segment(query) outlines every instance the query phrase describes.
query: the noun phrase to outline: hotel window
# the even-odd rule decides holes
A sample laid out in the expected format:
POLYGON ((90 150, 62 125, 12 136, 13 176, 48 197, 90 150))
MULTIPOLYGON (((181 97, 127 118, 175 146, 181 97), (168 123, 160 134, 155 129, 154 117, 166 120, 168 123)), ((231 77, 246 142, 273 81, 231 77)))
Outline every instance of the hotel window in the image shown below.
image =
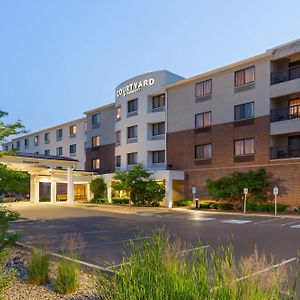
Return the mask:
POLYGON ((57 130, 56 131, 56 140, 58 141, 62 139, 63 133, 63 129, 59 129, 57 130))
POLYGON ((152 154, 152 163, 155 164, 160 163, 164 163, 165 161, 165 151, 163 150, 159 150, 161 151, 153 151, 152 154))
POLYGON ((116 121, 122 120, 121 119, 121 106, 117 106, 119 107, 116 107, 116 121))
POLYGON ((152 124, 152 136, 156 136, 160 135, 165 134, 165 122, 162 122, 158 123, 152 124))
POLYGON ((100 146, 100 136, 93 136, 92 139, 92 147, 96 147, 100 146))
POLYGON ((121 144, 121 131, 117 131, 116 134, 116 146, 120 146, 121 144))
POLYGON ((92 159, 92 169, 100 169, 100 159, 98 158, 96 159, 92 159))
POLYGON ((288 101, 289 109, 289 117, 290 119, 299 118, 300 116, 300 99, 292 99, 288 101))
POLYGON ((247 139, 235 140, 234 143, 234 152, 235 156, 244 155, 254 154, 254 140, 252 137, 251 139, 247 139))
POLYGON ((195 159, 210 159, 211 157, 211 144, 205 144, 203 145, 196 145, 195 148, 195 159))
POLYGON ((212 94, 212 81, 210 78, 209 80, 203 81, 195 84, 195 98, 200 97, 212 94))
POLYGON ((37 135, 35 136, 34 137, 34 146, 37 146, 39 143, 39 136, 37 135))
POLYGON ((205 113, 200 113, 195 115, 195 128, 199 128, 204 127, 211 126, 211 112, 203 112, 205 113))
POLYGON ((116 156, 115 158, 116 168, 120 168, 121 166, 121 156, 116 156))
POLYGON ((234 108, 234 115, 235 121, 237 121, 252 118, 254 117, 254 102, 250 102, 248 103, 247 103, 239 105, 235 105, 234 108))
POLYGON ((127 156, 127 163, 128 165, 132 165, 137 164, 137 152, 132 152, 134 153, 128 153, 127 156))
POLYGON ((135 126, 127 127, 127 136, 128 142, 136 142, 137 140, 138 134, 137 129, 138 131, 138 127, 136 124, 135 126))
POLYGON ((76 154, 76 144, 71 144, 69 148, 70 155, 71 154, 76 154))
POLYGON ((71 125, 70 128, 70 137, 75 137, 77 132, 77 126, 75 125, 71 125))
POLYGON ((44 155, 50 155, 50 149, 48 149, 44 151, 44 155))
POLYGON ((234 84, 235 86, 239 86, 254 82, 255 80, 255 67, 253 66, 251 67, 239 70, 234 73, 234 84))
POLYGON ((48 132, 44 134, 44 140, 45 144, 48 144, 50 141, 50 133, 48 132))
POLYGON ((17 141, 16 144, 16 148, 19 149, 20 147, 20 141, 17 141))
POLYGON ((63 154, 63 148, 61 147, 57 147, 56 150, 56 155, 58 156, 62 156, 63 154))
POLYGON ((156 96, 152 97, 152 110, 157 110, 161 108, 164 108, 165 106, 165 94, 163 94, 156 96))
POLYGON ((129 115, 134 114, 136 114, 138 110, 138 99, 133 99, 135 100, 131 100, 127 102, 127 112, 129 115))
POLYGON ((24 141, 24 147, 27 149, 29 146, 29 142, 28 138, 25 138, 24 141))
POLYGON ((95 128, 100 126, 100 113, 95 113, 97 114, 93 114, 92 117, 92 127, 95 128))

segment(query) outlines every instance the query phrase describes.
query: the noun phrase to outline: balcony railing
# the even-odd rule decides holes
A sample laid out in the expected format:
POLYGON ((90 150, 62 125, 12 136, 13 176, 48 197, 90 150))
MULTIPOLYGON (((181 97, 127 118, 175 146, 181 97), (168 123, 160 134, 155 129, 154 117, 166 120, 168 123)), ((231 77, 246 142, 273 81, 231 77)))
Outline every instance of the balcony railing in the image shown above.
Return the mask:
POLYGON ((295 79, 300 78, 300 66, 296 66, 288 69, 271 73, 271 85, 288 81, 295 79))
POLYGON ((300 148, 290 147, 291 146, 287 146, 283 147, 271 147, 270 152, 271 159, 278 159, 295 158, 300 158, 300 148))
POLYGON ((295 105, 287 107, 284 108, 271 110, 270 116, 271 120, 271 122, 275 122, 288 120, 298 118, 300 118, 300 105, 295 105))

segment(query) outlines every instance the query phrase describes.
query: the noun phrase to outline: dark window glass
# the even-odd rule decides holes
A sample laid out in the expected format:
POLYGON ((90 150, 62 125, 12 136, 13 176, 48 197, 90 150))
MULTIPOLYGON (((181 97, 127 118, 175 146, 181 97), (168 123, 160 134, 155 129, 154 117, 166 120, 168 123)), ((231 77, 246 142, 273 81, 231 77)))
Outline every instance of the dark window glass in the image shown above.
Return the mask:
POLYGON ((132 165, 137 164, 137 152, 132 152, 134 153, 128 153, 127 156, 127 163, 128 165, 132 165))
POLYGON ((138 99, 136 99, 128 101, 128 108, 127 112, 130 113, 137 112, 138 110, 138 99))
POLYGON ((163 150, 159 150, 161 151, 153 151, 152 154, 152 162, 153 164, 158 163, 164 163, 165 161, 165 151, 163 150))
POLYGON ((203 145, 196 145, 195 148, 195 159, 210 159, 211 157, 211 144, 205 144, 203 145))
POLYGON ((234 82, 235 86, 238 86, 250 83, 255 81, 255 67, 253 66, 251 67, 239 70, 234 73, 234 82))
POLYGON ((72 144, 71 146, 70 144, 70 154, 72 154, 76 153, 76 144, 72 144))
POLYGON ((237 105, 234 107, 235 121, 252 118, 254 117, 254 102, 248 102, 250 103, 240 104, 242 105, 237 105))
POLYGON ((152 97, 152 109, 157 109, 165 106, 165 94, 163 94, 156 96, 152 97))
POLYGON ((116 166, 117 168, 121 167, 121 156, 116 156, 116 166))
POLYGON ((195 128, 199 128, 209 126, 211 126, 211 112, 207 112, 203 113, 200 113, 195 115, 195 128))
POLYGON ((134 126, 128 127, 127 130, 127 135, 128 139, 135 138, 138 136, 137 133, 137 127, 136 125, 134 126))
POLYGON ((161 135, 165 133, 165 122, 162 122, 158 123, 152 124, 152 135, 154 136, 161 135))

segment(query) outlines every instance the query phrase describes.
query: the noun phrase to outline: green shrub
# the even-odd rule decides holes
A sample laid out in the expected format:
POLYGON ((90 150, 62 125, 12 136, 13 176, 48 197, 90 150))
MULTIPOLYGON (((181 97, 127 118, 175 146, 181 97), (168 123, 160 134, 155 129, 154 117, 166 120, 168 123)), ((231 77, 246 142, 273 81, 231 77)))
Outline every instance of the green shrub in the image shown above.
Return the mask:
POLYGON ((189 206, 191 206, 193 204, 193 200, 184 199, 182 200, 174 201, 174 207, 189 206))
POLYGON ((62 294, 67 294, 75 292, 79 285, 79 268, 78 264, 72 261, 65 259, 61 259, 59 262, 57 270, 57 275, 55 281, 55 287, 58 292, 62 294))
POLYGON ((216 206, 218 210, 233 210, 233 205, 228 203, 217 203, 216 206))
MULTIPOLYGON (((278 203, 277 206, 277 212, 284 212, 288 206, 289 205, 283 204, 278 203)), ((272 212, 276 211, 275 210, 275 204, 273 203, 274 204, 269 204, 268 206, 268 210, 272 212)))
POLYGON ((50 197, 46 196, 45 197, 41 197, 39 201, 42 202, 50 202, 50 197))
POLYGON ((27 278, 29 283, 40 285, 44 283, 48 280, 49 270, 49 257, 47 253, 43 250, 38 249, 34 249, 34 250, 31 257, 29 261, 28 268, 27 278))
POLYGON ((131 242, 131 254, 116 271, 116 275, 113 279, 105 277, 103 274, 99 274, 97 285, 100 298, 108 300, 139 299, 149 299, 153 300, 170 299, 183 300, 187 299, 226 300, 256 299, 263 300, 277 300, 282 299, 281 294, 286 295, 288 291, 288 286, 286 278, 286 270, 282 268, 269 268, 269 263, 264 256, 259 256, 256 250, 250 257, 235 261, 232 247, 219 247, 215 249, 198 247, 189 255, 182 255, 180 240, 171 241, 169 235, 157 230, 150 238, 141 242, 131 242), (252 276, 250 275, 262 269, 267 269, 263 273, 252 276), (242 277, 247 278, 243 280, 236 280, 242 277))
POLYGON ((94 204, 108 204, 108 199, 106 198, 93 198, 90 202, 94 204))
POLYGON ((211 205, 216 201, 211 201, 203 200, 205 201, 200 201, 199 204, 199 208, 208 209, 210 208, 210 204, 211 205))
POLYGON ((270 205, 266 204, 259 203, 257 204, 256 205, 255 211, 261 212, 265 212, 269 211, 269 206, 270 205))
POLYGON ((94 178, 90 183, 90 189, 93 194, 93 197, 96 199, 101 198, 105 198, 106 196, 106 185, 103 178, 101 177, 96 177, 98 178, 94 178))
POLYGON ((256 208, 257 204, 252 202, 247 202, 246 205, 246 210, 249 211, 256 211, 256 208))
POLYGON ((129 199, 127 198, 112 198, 112 204, 117 205, 125 205, 129 204, 129 199))

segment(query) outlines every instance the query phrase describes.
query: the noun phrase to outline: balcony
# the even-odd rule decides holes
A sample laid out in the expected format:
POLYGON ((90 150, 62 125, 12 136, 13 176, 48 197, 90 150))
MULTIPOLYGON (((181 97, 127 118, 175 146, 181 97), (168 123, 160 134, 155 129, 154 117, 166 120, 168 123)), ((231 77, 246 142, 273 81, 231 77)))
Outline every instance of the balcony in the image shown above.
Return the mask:
POLYGON ((270 97, 273 98, 279 97, 291 94, 300 92, 300 66, 296 66, 287 69, 271 73, 271 78, 270 97))
POLYGON ((300 116, 300 105, 292 105, 294 106, 290 106, 278 109, 271 110, 270 117, 272 122, 284 121, 299 118, 300 116))
POLYGON ((297 66, 289 68, 288 69, 271 73, 271 85, 272 85, 300 78, 300 66, 297 66))
POLYGON ((288 146, 283 146, 285 147, 271 147, 270 150, 270 158, 273 159, 281 159, 296 158, 300 158, 300 148, 296 148, 288 146))

